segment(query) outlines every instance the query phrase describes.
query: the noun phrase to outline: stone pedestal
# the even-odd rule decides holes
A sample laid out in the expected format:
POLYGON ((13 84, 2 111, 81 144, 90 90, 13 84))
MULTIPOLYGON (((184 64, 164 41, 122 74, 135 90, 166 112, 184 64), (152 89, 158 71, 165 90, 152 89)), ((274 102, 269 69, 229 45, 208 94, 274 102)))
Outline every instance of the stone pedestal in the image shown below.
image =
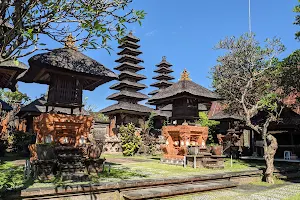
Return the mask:
POLYGON ((163 136, 165 137, 166 141, 165 145, 162 145, 162 150, 164 153, 164 159, 171 159, 183 160, 185 155, 187 154, 187 146, 190 145, 200 145, 204 147, 205 147, 206 142, 208 135, 208 127, 206 127, 192 126, 185 123, 181 125, 171 126, 163 126, 162 131, 163 136))

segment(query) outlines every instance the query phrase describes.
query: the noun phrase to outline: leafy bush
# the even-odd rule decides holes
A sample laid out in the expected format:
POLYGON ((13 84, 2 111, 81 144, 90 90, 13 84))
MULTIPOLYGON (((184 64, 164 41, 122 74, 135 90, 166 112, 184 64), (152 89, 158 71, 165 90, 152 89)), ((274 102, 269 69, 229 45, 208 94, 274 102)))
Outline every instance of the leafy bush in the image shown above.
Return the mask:
POLYGON ((14 152, 21 153, 29 154, 28 145, 30 144, 34 144, 36 139, 36 135, 34 133, 30 133, 21 131, 14 131, 10 133, 9 132, 8 141, 8 142, 14 152))
POLYGON ((119 130, 122 147, 124 156, 133 156, 138 150, 142 142, 141 138, 140 136, 136 134, 136 129, 134 124, 132 123, 130 123, 125 126, 121 126, 119 130))
POLYGON ((6 192, 4 191, 10 188, 16 188, 24 185, 24 173, 23 166, 16 166, 13 164, 9 162, 7 162, 5 163, 0 165, 0 197, 2 193, 2 192, 6 192))
POLYGON ((207 113, 203 112, 199 112, 199 119, 197 123, 204 127, 208 127, 209 129, 208 137, 207 142, 207 144, 212 144, 216 142, 217 141, 216 136, 216 128, 219 123, 218 121, 210 120, 209 119, 207 113))

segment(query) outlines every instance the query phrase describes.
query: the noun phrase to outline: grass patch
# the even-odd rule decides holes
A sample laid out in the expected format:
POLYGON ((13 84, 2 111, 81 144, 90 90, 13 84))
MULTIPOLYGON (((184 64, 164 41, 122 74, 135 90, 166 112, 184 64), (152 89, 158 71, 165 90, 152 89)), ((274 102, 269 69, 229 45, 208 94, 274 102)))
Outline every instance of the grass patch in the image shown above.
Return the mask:
POLYGON ((279 179, 274 176, 274 184, 270 184, 266 182, 260 180, 258 181, 251 182, 250 184, 255 185, 269 187, 271 186, 284 184, 287 183, 283 180, 279 179))
POLYGON ((2 192, 6 190, 11 188, 15 188, 23 186, 26 184, 24 180, 24 170, 23 166, 17 166, 10 162, 2 162, 4 163, 0 164, 0 192, 2 192))

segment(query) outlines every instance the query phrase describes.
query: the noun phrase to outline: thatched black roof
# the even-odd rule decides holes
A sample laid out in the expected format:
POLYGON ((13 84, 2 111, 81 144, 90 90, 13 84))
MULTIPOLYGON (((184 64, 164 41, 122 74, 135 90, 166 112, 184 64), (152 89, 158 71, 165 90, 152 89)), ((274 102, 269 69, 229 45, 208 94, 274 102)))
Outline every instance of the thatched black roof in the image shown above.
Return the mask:
POLYGON ((140 40, 140 39, 133 35, 131 31, 130 33, 126 35, 123 39, 129 41, 135 42, 139 42, 140 40))
MULTIPOLYGON (((20 116, 25 115, 23 114, 29 113, 32 115, 38 115, 42 113, 46 113, 46 109, 47 97, 43 96, 33 101, 27 105, 21 108, 18 114, 20 116)), ((48 108, 48 112, 52 111, 53 112, 63 114, 71 114, 71 110, 70 108, 54 107, 49 106, 48 108)), ((89 112, 88 112, 82 108, 82 111, 80 112, 79 108, 75 108, 77 109, 73 109, 73 114, 78 115, 89 115, 89 112)))
POLYGON ((220 97, 215 93, 197 84, 190 80, 181 80, 168 87, 165 89, 160 90, 159 93, 158 93, 151 97, 148 101, 151 104, 155 104, 156 101, 164 101, 176 96, 184 95, 185 94, 191 96, 197 97, 202 99, 206 99, 209 101, 220 99, 220 97))
POLYGON ((134 42, 128 40, 124 40, 126 41, 122 42, 122 44, 117 47, 120 48, 124 48, 128 47, 131 48, 136 49, 140 47, 140 45, 134 42))
POLYGON ((18 77, 19 80, 28 83, 34 82, 44 84, 50 84, 50 77, 49 73, 65 74, 66 75, 79 76, 84 79, 89 81, 83 85, 84 89, 89 90, 93 90, 100 85, 110 81, 118 78, 116 74, 95 60, 85 55, 78 51, 72 49, 64 48, 59 48, 46 53, 38 54, 34 56, 29 59, 30 68, 25 73, 18 77))
POLYGON ((162 66, 169 67, 173 65, 166 60, 166 56, 163 56, 162 59, 163 60, 159 63, 155 65, 158 67, 164 67, 162 66))
POLYGON ((122 63, 113 69, 121 71, 126 70, 126 68, 128 68, 135 71, 135 72, 146 68, 142 67, 144 66, 137 65, 132 63, 126 62, 124 62, 122 63))
POLYGON ((6 61, 0 61, 0 72, 1 76, 0 85, 1 88, 8 88, 12 90, 13 92, 17 90, 16 89, 17 77, 28 68, 27 67, 24 63, 18 61, 8 60, 6 61))
POLYGON ((107 99, 113 100, 117 100, 123 98, 135 98, 139 100, 143 100, 148 99, 148 96, 144 94, 143 93, 130 91, 123 90, 117 93, 115 93, 107 97, 107 99))
POLYGON ((0 100, 1 107, 0 111, 1 109, 5 111, 10 111, 14 109, 8 104, 2 100, 0 100))
POLYGON ((164 80, 160 80, 162 81, 158 81, 150 85, 150 86, 159 87, 159 88, 163 86, 167 86, 167 87, 172 85, 174 83, 172 82, 166 81, 164 80))
POLYGON ((116 54, 120 55, 124 55, 129 54, 127 55, 137 56, 143 53, 140 51, 140 50, 127 47, 126 46, 123 50, 116 54))
POLYGON ((172 80, 176 79, 172 76, 168 74, 161 74, 154 76, 153 79, 160 80, 172 80))
POLYGON ((147 115, 153 111, 153 109, 143 105, 138 104, 134 104, 126 102, 118 102, 118 103, 107 107, 99 111, 100 112, 104 114, 108 114, 119 113, 127 113, 142 114, 147 115))
POLYGON ((119 80, 123 80, 125 78, 129 77, 136 80, 140 80, 147 79, 147 77, 141 74, 134 73, 129 71, 121 71, 121 73, 119 75, 119 80))
POLYGON ((159 90, 154 90, 150 92, 149 91, 148 95, 153 95, 159 92, 159 90))
POLYGON ((141 62, 145 62, 143 60, 135 56, 131 56, 131 55, 126 54, 124 55, 123 55, 119 58, 116 60, 115 61, 115 62, 124 63, 122 62, 127 62, 129 60, 133 62, 135 64, 137 64, 141 62))
POLYGON ((167 67, 159 67, 158 69, 154 70, 154 72, 161 73, 169 73, 174 72, 171 68, 167 67))
POLYGON ((146 85, 141 83, 133 82, 126 80, 122 80, 124 81, 121 81, 112 85, 110 88, 111 89, 119 90, 125 87, 129 87, 141 90, 142 89, 147 88, 147 86, 146 85))
POLYGON ((0 60, 0 68, 10 69, 17 70, 18 70, 22 72, 26 70, 28 68, 27 65, 22 62, 18 61, 9 60, 3 61, 0 60))

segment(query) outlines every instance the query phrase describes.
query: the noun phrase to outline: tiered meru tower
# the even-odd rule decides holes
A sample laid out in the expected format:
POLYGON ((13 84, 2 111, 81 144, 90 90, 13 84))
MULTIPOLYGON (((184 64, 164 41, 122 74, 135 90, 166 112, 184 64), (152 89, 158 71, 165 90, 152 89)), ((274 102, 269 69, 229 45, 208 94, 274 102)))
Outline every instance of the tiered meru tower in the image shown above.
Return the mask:
POLYGON ((99 111, 109 116, 113 120, 115 121, 116 125, 126 124, 132 122, 139 126, 141 119, 145 119, 150 113, 152 109, 146 106, 139 104, 138 102, 143 100, 148 99, 148 96, 138 91, 147 87, 145 84, 139 83, 139 81, 147 78, 143 75, 136 73, 145 68, 139 65, 138 64, 144 61, 137 57, 138 56, 143 53, 137 49, 141 46, 137 42, 141 41, 130 32, 127 36, 124 37, 122 43, 118 48, 123 49, 117 54, 121 57, 115 61, 120 64, 113 69, 120 71, 119 78, 119 82, 111 86, 110 89, 119 90, 119 91, 107 97, 107 99, 112 100, 118 101, 118 103, 99 111))
POLYGON ((158 75, 152 78, 158 81, 152 84, 150 85, 159 89, 153 91, 149 93, 149 95, 153 95, 159 92, 160 89, 164 89, 172 85, 174 83, 169 81, 174 80, 174 77, 169 74, 173 72, 173 71, 171 68, 172 64, 168 63, 165 56, 164 57, 163 55, 162 60, 159 64, 155 65, 157 66, 157 68, 154 72, 158 73, 158 75))

